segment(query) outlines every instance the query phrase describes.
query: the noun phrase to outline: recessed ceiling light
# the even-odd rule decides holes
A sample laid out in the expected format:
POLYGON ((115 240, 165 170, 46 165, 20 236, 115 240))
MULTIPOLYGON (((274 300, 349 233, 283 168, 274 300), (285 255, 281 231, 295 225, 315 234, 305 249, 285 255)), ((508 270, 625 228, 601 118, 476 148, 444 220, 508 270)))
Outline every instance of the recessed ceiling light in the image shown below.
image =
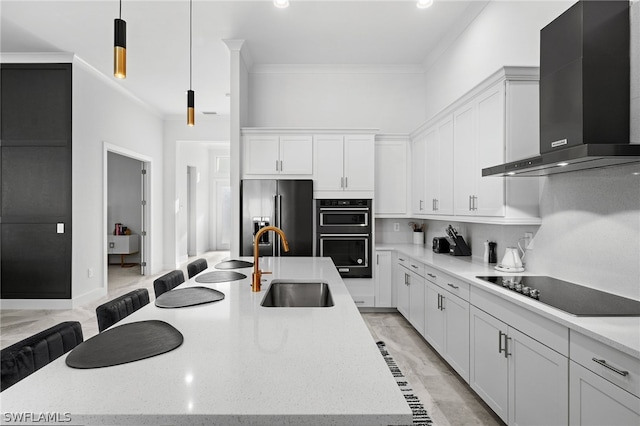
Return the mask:
POLYGON ((274 5, 278 8, 285 8, 289 7, 289 0, 274 0, 274 5))
POLYGON ((562 163, 557 163, 557 166, 563 167, 568 165, 570 163, 564 162, 560 162, 562 163))
POLYGON ((640 172, 633 172, 632 175, 636 176, 640 176, 640 172))
POLYGON ((433 5, 433 0, 418 0, 416 5, 417 5, 418 8, 423 9, 429 8, 429 7, 433 5))

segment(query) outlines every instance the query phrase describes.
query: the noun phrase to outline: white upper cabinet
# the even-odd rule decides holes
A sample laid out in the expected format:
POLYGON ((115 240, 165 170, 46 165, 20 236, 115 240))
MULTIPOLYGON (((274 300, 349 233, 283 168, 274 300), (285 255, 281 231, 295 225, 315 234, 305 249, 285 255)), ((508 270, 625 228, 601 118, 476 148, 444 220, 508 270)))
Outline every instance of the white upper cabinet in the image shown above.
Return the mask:
POLYGON ((319 134, 314 136, 314 191, 318 197, 353 197, 372 198, 375 183, 374 174, 375 157, 374 134, 319 134))
POLYGON ((311 135, 288 135, 266 134, 250 134, 244 136, 244 175, 313 175, 313 140, 311 135))
POLYGON ((425 178, 425 162, 427 138, 427 134, 422 134, 412 140, 411 147, 411 189, 412 196, 411 209, 413 214, 427 214, 426 205, 425 178))
POLYGON ((411 199, 412 213, 439 218, 472 222, 514 224, 540 224, 539 209, 539 178, 516 178, 482 177, 482 169, 537 154, 539 150, 539 124, 538 68, 528 67, 504 67, 432 118, 412 134, 411 153, 412 162, 411 199))
POLYGON ((399 140, 391 140, 384 137, 380 138, 376 137, 375 146, 375 211, 376 215, 405 215, 407 211, 407 177, 406 173, 407 167, 408 136, 399 140))
POLYGON ((453 153, 454 139, 453 117, 448 115, 446 118, 436 124, 426 135, 425 184, 425 189, 426 209, 428 214, 443 215, 453 215, 453 153))
POLYGON ((504 82, 500 82, 464 105, 454 113, 454 145, 455 171, 454 175, 455 215, 504 216, 505 207, 504 198, 504 179, 482 178, 481 172, 482 168, 501 163, 504 158, 504 82))

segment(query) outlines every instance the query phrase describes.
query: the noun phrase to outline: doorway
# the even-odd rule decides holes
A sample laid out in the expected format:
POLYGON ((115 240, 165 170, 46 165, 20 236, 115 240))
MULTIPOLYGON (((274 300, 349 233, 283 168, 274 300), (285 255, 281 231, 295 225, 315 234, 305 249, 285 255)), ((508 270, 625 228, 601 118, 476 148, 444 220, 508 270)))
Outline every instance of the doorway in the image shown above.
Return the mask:
POLYGON ((142 275, 146 275, 149 269, 149 220, 150 216, 149 191, 149 185, 151 162, 145 157, 121 148, 105 144, 105 207, 104 218, 106 234, 106 243, 105 280, 110 291, 121 284, 125 284, 142 275))
POLYGON ((197 186, 199 179, 199 175, 196 167, 191 166, 187 166, 187 252, 188 256, 197 256, 197 186))

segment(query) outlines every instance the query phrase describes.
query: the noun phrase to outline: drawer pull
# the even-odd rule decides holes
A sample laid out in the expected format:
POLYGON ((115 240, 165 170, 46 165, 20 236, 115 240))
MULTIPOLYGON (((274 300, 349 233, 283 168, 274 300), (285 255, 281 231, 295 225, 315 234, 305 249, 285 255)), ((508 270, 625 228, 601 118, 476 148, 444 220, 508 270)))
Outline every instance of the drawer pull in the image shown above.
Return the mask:
POLYGON ((459 289, 459 286, 457 286, 451 283, 447 283, 447 285, 455 289, 459 289))
POLYGON ((411 267, 415 269, 418 269, 418 266, 411 264, 411 267))
POLYGON ((432 278, 437 278, 436 275, 429 273, 427 273, 428 276, 432 278))
POLYGON ((403 262, 406 260, 402 258, 398 258, 398 260, 403 262))
POLYGON ((626 376, 630 373, 627 371, 621 370, 610 365, 603 359, 598 359, 594 357, 594 358, 591 359, 598 364, 613 371, 618 374, 623 375, 621 376, 626 376))

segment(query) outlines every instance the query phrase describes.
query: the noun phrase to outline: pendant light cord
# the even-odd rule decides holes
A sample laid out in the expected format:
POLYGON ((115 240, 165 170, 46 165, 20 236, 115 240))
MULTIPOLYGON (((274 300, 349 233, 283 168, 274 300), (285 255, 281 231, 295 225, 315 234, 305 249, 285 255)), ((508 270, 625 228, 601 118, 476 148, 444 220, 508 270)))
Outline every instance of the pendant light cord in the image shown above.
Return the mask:
POLYGON ((190 82, 189 87, 191 91, 192 89, 192 0, 190 0, 190 40, 189 42, 190 46, 189 50, 190 50, 189 54, 190 70, 190 78, 189 76, 190 82))
POLYGON ((120 0, 119 3, 119 19, 121 19, 122 5, 122 0, 120 0))

